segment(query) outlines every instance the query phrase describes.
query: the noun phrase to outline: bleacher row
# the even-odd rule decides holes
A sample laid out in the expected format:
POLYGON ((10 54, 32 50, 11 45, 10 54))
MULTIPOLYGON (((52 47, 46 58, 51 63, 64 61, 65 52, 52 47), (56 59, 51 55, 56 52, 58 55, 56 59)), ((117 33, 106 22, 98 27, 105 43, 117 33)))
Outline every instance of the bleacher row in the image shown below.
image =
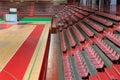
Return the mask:
POLYGON ((108 13, 102 12, 97 11, 86 8, 79 6, 73 5, 69 5, 67 6, 57 14, 57 24, 58 30, 57 30, 60 36, 60 40, 62 55, 63 60, 64 74, 65 80, 80 80, 84 79, 95 80, 120 80, 120 26, 119 22, 120 20, 120 16, 113 15, 108 13))

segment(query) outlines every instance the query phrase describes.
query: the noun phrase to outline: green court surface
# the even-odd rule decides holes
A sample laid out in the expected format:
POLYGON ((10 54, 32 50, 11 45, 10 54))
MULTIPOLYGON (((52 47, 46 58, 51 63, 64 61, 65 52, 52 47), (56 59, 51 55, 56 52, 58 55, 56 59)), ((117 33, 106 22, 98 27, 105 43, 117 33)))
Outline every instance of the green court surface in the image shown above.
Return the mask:
POLYGON ((34 18, 26 17, 24 18, 23 18, 19 21, 22 22, 39 22, 44 21, 42 22, 47 21, 49 21, 47 22, 52 21, 52 18, 34 18))
POLYGON ((0 22, 3 22, 4 20, 0 18, 0 22))

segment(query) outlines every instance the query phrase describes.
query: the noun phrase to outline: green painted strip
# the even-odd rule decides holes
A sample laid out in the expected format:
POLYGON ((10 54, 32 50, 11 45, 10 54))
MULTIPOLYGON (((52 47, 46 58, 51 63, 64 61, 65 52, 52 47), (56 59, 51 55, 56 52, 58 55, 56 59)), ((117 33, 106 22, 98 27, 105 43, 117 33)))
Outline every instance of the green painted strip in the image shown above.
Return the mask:
POLYGON ((3 22, 4 20, 0 18, 0 22, 3 22))
POLYGON ((19 21, 22 22, 34 22, 47 21, 52 21, 52 18, 31 18, 27 17, 29 18, 23 18, 19 21))

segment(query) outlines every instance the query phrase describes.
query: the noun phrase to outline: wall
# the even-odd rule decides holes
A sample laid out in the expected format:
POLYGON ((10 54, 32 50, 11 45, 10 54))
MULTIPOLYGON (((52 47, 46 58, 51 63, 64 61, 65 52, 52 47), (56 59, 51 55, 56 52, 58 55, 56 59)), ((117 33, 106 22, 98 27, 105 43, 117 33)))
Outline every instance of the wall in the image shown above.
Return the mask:
POLYGON ((116 5, 117 4, 117 0, 111 0, 111 5, 116 5))

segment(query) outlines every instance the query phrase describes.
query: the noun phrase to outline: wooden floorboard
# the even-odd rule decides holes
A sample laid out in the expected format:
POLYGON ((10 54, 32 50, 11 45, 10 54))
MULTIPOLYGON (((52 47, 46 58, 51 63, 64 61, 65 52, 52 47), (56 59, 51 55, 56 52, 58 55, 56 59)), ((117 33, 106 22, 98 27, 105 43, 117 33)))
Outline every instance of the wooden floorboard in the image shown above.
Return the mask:
POLYGON ((28 25, 24 25, 24 26, 21 25, 17 26, 19 25, 15 25, 7 29, 2 29, 0 32, 0 38, 1 36, 0 41, 0 72, 2 70, 9 61, 15 54, 15 53, 18 49, 23 43, 29 35, 33 30, 34 29, 34 25, 32 25, 28 27, 28 25))

